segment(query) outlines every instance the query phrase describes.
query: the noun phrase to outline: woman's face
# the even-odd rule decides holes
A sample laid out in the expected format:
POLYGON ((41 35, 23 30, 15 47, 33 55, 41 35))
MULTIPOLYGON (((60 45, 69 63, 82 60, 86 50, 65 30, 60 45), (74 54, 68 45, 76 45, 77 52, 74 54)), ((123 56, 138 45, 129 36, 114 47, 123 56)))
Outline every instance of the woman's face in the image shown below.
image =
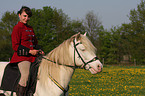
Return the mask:
POLYGON ((19 14, 20 23, 21 22, 25 24, 30 20, 30 18, 26 13, 24 10, 21 14, 19 14))

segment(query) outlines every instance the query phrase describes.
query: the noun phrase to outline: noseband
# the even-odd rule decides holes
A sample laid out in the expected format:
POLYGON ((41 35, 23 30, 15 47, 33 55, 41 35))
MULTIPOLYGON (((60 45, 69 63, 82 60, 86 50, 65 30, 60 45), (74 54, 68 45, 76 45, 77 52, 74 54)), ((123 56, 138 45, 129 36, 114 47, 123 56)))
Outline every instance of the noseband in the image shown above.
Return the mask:
POLYGON ((91 68, 92 67, 88 64, 95 61, 99 59, 98 58, 97 56, 95 57, 91 60, 87 62, 85 62, 78 51, 76 47, 78 45, 83 43, 80 42, 76 44, 75 43, 75 39, 73 40, 74 48, 74 62, 75 66, 77 66, 75 60, 75 51, 76 51, 79 57, 83 63, 80 67, 79 65, 78 68, 82 68, 83 66, 83 68, 87 70, 91 68), (89 67, 90 68, 86 69, 86 65, 89 65, 89 67))

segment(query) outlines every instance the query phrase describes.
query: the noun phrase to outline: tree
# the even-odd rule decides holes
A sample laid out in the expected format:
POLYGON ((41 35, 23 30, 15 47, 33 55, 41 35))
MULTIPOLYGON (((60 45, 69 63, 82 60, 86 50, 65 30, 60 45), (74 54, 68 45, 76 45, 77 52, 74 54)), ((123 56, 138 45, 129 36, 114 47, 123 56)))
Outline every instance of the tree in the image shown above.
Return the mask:
POLYGON ((129 38, 128 42, 129 42, 131 47, 130 50, 132 58, 132 59, 136 59, 137 63, 140 64, 145 64, 145 60, 144 56, 145 52, 145 46, 144 48, 145 42, 145 1, 143 0, 140 1, 142 2, 138 5, 136 10, 134 9, 130 11, 130 14, 129 18, 131 22, 130 25, 131 26, 128 32, 127 37, 129 38))
POLYGON ((86 15, 84 22, 84 27, 85 25, 86 30, 89 34, 89 35, 94 37, 95 39, 94 35, 95 36, 99 35, 97 34, 99 30, 100 32, 100 26, 101 28, 102 24, 98 17, 99 16, 97 16, 92 12, 94 11, 89 11, 86 15))
POLYGON ((14 26, 18 21, 18 19, 17 15, 13 12, 7 12, 9 11, 5 12, 5 13, 2 17, 1 21, 0 22, 0 59, 1 61, 6 60, 7 60, 8 62, 9 58, 11 58, 13 53, 12 49, 11 40, 11 33, 14 26))
POLYGON ((145 50, 144 44, 145 46, 145 34, 144 36, 145 30, 145 1, 141 0, 141 3, 138 5, 136 10, 134 9, 130 11, 130 15, 128 16, 131 22, 128 24, 123 24, 119 27, 117 29, 113 29, 111 30, 112 32, 111 31, 113 38, 113 40, 115 40, 113 45, 115 45, 112 47, 117 48, 117 52, 116 52, 118 59, 119 57, 118 62, 122 61, 124 55, 128 56, 128 57, 130 60, 130 62, 134 62, 134 60, 138 61, 135 63, 140 64, 145 64, 145 60, 144 56, 145 52, 144 50, 145 50))
POLYGON ((99 52, 99 50, 101 46, 100 45, 101 42, 99 38, 99 32, 103 32, 104 30, 102 23, 99 19, 97 15, 95 15, 93 11, 89 11, 86 15, 85 19, 83 20, 83 24, 85 28, 85 31, 88 32, 89 36, 90 39, 95 46, 98 50, 98 54, 99 52))

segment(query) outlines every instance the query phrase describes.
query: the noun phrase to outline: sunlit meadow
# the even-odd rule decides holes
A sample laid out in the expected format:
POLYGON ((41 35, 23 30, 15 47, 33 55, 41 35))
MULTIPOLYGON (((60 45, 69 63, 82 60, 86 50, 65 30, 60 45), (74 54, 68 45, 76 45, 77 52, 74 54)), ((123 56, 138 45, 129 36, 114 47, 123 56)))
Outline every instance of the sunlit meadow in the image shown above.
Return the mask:
POLYGON ((145 67, 142 66, 138 67, 133 67, 127 66, 129 67, 119 66, 104 66, 103 70, 104 71, 98 74, 94 75, 93 75, 88 71, 87 70, 79 69, 76 70, 70 83, 70 85, 69 96, 145 96, 145 67))

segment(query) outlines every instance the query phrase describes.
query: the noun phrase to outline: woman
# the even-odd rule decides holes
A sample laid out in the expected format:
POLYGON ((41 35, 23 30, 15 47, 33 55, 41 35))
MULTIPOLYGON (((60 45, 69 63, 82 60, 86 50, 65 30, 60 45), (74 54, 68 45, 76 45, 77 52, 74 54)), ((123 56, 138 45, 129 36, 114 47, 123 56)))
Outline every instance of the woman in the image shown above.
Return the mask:
MULTIPOLYGON (((34 62, 35 59, 37 54, 40 52, 40 49, 37 49, 37 45, 38 43, 32 27, 28 25, 27 24, 30 19, 31 15, 32 17, 32 13, 30 9, 31 8, 25 7, 27 6, 22 6, 22 7, 19 12, 18 10, 18 15, 20 20, 17 25, 14 26, 11 36, 12 40, 12 47, 14 51, 14 53, 10 62, 11 63, 18 63, 18 67, 21 75, 17 88, 16 94, 18 95, 16 96, 25 96, 24 93, 25 95, 25 90, 27 85, 27 81, 28 79, 30 66, 32 62, 34 62)), ((42 50, 40 54, 44 55, 44 53, 42 50)))

